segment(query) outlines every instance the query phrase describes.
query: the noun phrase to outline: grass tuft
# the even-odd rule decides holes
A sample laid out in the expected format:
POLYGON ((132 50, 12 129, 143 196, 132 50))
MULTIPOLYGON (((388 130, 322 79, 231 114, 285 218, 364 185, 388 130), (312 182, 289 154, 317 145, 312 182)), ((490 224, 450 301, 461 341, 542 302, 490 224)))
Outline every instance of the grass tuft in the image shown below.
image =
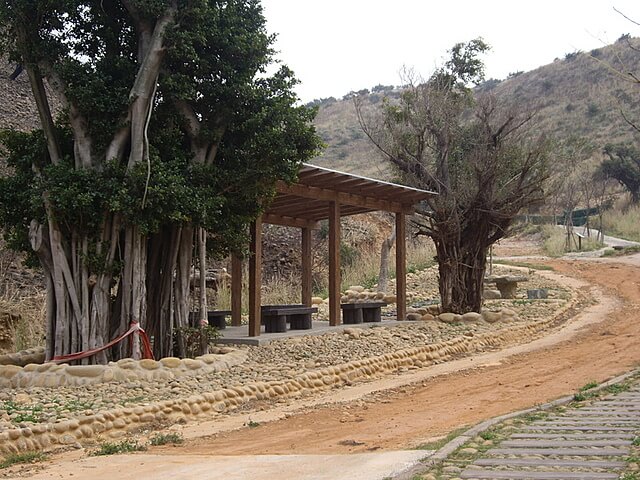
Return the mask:
POLYGON ((0 469, 4 469, 17 464, 27 464, 36 463, 42 461, 46 459, 46 455, 41 452, 24 452, 26 453, 12 454, 6 456, 4 460, 0 462, 0 469))
POLYGON ((99 449, 92 452, 91 455, 94 456, 101 456, 135 452, 140 451, 144 451, 147 449, 145 445, 141 445, 136 441, 127 440, 123 440, 123 441, 111 443, 112 442, 108 442, 101 444, 99 449))
POLYGON ((594 381, 590 381, 579 389, 580 392, 585 392, 583 391, 589 390, 598 386, 598 382, 594 381))
POLYGON ((160 446, 170 444, 176 445, 184 442, 183 436, 178 433, 167 433, 165 434, 159 434, 155 435, 149 439, 149 444, 153 446, 160 446))
POLYGON ((463 433, 469 428, 465 426, 452 431, 445 436, 434 441, 419 445, 415 450, 438 450, 449 442, 463 433))

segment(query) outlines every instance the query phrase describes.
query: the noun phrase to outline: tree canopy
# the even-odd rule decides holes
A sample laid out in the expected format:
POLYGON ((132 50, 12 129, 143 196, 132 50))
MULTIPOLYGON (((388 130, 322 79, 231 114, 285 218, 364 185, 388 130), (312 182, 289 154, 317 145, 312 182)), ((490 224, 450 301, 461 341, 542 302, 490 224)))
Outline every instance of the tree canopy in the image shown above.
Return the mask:
MULTIPOLYGON (((301 162, 317 154, 320 142, 311 123, 316 111, 297 105, 294 74, 285 65, 277 65, 260 4, 258 0, 143 0, 33 1, 19 0, 0 4, 0 50, 27 69, 43 129, 32 133, 4 132, 0 138, 6 147, 13 174, 0 179, 0 221, 12 246, 32 253, 44 267, 50 286, 48 354, 55 355, 99 346, 134 323, 143 324, 154 336, 157 355, 172 354, 172 328, 185 324, 188 312, 186 283, 197 230, 208 232, 208 252, 216 256, 245 252, 248 223, 258 215, 265 200, 273 194, 276 180, 293 181, 301 162), (55 95, 64 106, 55 119, 50 109, 50 97, 55 95)), ((114 357, 128 353, 121 349, 114 357)))
POLYGON ((604 149, 605 158, 600 166, 599 173, 618 182, 630 193, 633 204, 640 202, 640 151, 632 145, 620 144, 615 145, 607 144, 604 149))

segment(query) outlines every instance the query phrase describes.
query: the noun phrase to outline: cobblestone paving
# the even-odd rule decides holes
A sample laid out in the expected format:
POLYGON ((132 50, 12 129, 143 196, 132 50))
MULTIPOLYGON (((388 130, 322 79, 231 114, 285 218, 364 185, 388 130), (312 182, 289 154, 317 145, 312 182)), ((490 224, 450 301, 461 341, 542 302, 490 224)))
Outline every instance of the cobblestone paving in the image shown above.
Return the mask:
POLYGON ((594 402, 582 408, 568 408, 564 411, 534 421, 517 429, 498 444, 484 452, 482 456, 465 467, 457 476, 463 479, 553 479, 564 480, 595 479, 618 479, 628 465, 629 455, 639 442, 636 435, 640 429, 640 386, 636 385, 629 390, 594 402))

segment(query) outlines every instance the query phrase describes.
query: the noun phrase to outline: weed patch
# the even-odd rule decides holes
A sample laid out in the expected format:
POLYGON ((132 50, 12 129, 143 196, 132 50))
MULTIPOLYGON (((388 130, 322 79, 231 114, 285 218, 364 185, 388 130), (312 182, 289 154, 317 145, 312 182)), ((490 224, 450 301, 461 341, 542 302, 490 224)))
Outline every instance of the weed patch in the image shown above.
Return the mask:
POLYGON ((4 469, 17 464, 27 464, 36 463, 42 461, 46 459, 46 455, 40 452, 25 452, 27 453, 12 454, 7 456, 4 460, 0 462, 0 469, 4 469))
POLYGON ((150 438, 149 444, 153 446, 160 446, 170 444, 176 445, 185 442, 181 434, 175 433, 168 433, 166 434, 158 434, 150 438))
POLYGON ((92 456, 101 456, 135 452, 140 451, 146 451, 146 446, 138 443, 137 441, 123 440, 124 441, 114 443, 108 442, 101 444, 99 448, 91 453, 92 456))

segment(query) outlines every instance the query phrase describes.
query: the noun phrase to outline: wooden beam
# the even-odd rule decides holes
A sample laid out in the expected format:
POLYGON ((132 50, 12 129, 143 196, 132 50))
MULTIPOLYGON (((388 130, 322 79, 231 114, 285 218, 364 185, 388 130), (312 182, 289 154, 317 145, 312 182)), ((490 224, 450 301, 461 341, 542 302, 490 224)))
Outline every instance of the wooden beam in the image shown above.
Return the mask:
POLYGON ((396 212, 396 294, 397 316, 397 320, 406 320, 406 255, 406 221, 405 214, 396 212))
POLYGON ((231 318, 231 326, 241 326, 242 296, 242 261, 237 255, 232 255, 231 272, 231 309, 232 313, 231 318))
POLYGON ((340 299, 341 295, 340 289, 341 283, 340 258, 340 238, 341 234, 340 217, 340 203, 331 201, 329 209, 329 307, 330 325, 335 326, 340 325, 341 321, 340 299))
POLYGON ((250 230, 251 235, 249 267, 249 337, 259 336, 261 332, 261 294, 262 272, 262 220, 259 216, 251 225, 250 230))
POLYGON ((294 195, 300 197, 333 202, 338 202, 342 204, 358 206, 375 210, 380 210, 393 212, 412 213, 414 208, 410 205, 407 205, 392 201, 383 200, 376 198, 342 192, 338 192, 333 190, 300 184, 288 185, 280 180, 276 186, 278 193, 294 195))
POLYGON ((310 228, 302 228, 301 253, 301 264, 302 287, 301 298, 302 304, 309 307, 311 306, 312 292, 312 253, 311 244, 312 232, 310 228))
POLYGON ((317 222, 313 220, 290 216, 270 213, 266 213, 262 215, 263 223, 273 224, 294 227, 316 229, 318 228, 317 222))

